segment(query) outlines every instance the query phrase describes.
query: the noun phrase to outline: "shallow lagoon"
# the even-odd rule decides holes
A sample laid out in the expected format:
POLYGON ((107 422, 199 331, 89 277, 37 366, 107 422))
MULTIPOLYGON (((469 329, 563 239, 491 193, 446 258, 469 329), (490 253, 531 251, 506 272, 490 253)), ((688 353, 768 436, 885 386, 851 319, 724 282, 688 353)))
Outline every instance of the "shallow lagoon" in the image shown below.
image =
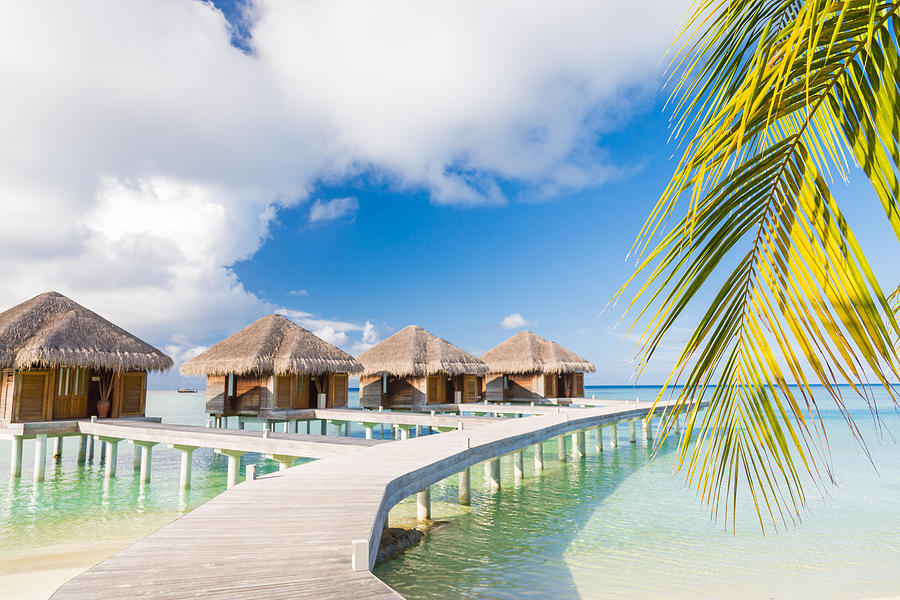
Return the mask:
MULTIPOLYGON (((433 488, 433 517, 450 523, 428 534, 422 544, 376 569, 376 574, 409 598, 655 598, 661 595, 674 598, 873 598, 900 594, 900 467, 897 446, 888 433, 900 431, 900 419, 881 401, 887 434, 880 440, 864 407, 854 413, 867 436, 878 474, 852 440, 836 414, 826 412, 837 484, 823 500, 811 489, 810 513, 799 526, 762 536, 751 512, 741 514, 736 537, 721 524, 709 523, 708 512, 672 471, 671 445, 652 463, 645 443, 628 444, 622 427, 619 449, 594 456, 592 434, 588 436, 589 457, 580 462, 557 463, 555 442, 546 444, 544 476, 534 479, 529 453, 526 458, 526 478, 522 486, 512 486, 511 462, 503 460, 503 491, 494 495, 485 489, 481 467, 472 469, 473 504, 470 509, 456 504, 455 477, 433 488)), ((67 439, 62 461, 48 459, 47 480, 37 491, 31 484, 32 442, 26 442, 22 481, 0 489, 0 525, 4 534, 0 550, 0 597, 44 597, 66 578, 154 530, 224 490, 226 461, 206 449, 195 452, 192 491, 183 497, 178 492, 179 453, 159 446, 154 449, 152 483, 142 490, 132 469, 132 445, 120 443, 117 480, 107 485, 96 452, 94 465, 76 466, 76 438, 67 439)), ((147 412, 168 422, 204 423, 202 396, 150 391, 147 412)), ((599 397, 649 400, 657 390, 650 388, 588 388, 599 397)), ((412 523, 415 510, 412 498, 391 511, 392 524, 412 523)), ((8 480, 9 444, 0 442, 0 483, 8 480)), ((260 463, 263 472, 277 469, 277 464, 248 453, 242 464, 260 463)))

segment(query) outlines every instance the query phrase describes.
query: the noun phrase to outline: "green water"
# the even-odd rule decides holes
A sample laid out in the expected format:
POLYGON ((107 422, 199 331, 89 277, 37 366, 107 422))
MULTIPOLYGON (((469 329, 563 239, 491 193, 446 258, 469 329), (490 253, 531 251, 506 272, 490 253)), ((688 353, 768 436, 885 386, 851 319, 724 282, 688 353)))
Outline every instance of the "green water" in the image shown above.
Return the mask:
MULTIPOLYGON (((708 513, 674 471, 670 445, 651 463, 645 443, 628 444, 624 426, 620 430, 620 448, 594 456, 592 433, 588 437, 589 457, 579 462, 557 463, 555 442, 544 445, 545 471, 540 478, 533 477, 532 454, 526 454, 526 480, 514 487, 510 461, 503 459, 503 491, 494 494, 485 489, 482 468, 472 468, 472 507, 459 507, 454 477, 432 488, 433 517, 450 523, 428 534, 421 544, 376 569, 376 574, 409 598, 549 598, 875 598, 900 594, 900 453, 889 433, 900 431, 900 418, 885 410, 883 437, 879 439, 868 413, 861 405, 854 413, 867 438, 878 473, 848 435, 836 414, 826 412, 836 483, 824 500, 811 491, 810 511, 798 526, 762 537, 749 507, 739 518, 737 536, 708 520, 708 513)), ((194 453, 193 488, 184 496, 178 491, 179 453, 159 445, 154 448, 152 482, 142 489, 132 468, 132 445, 120 442, 117 479, 105 482, 97 448, 93 465, 76 465, 77 438, 69 438, 59 463, 48 457, 46 482, 36 488, 31 484, 33 442, 26 441, 22 480, 3 487, 9 476, 9 443, 0 442, 0 558, 25 557, 138 539, 224 490, 226 461, 205 449, 194 453)), ((173 423, 205 423, 202 396, 150 391, 147 413, 173 423)), ((656 389, 628 388, 587 389, 599 397, 651 400, 656 389)), ((416 511, 410 498, 391 511, 393 524, 412 519, 416 511)), ((241 464, 259 464, 263 472, 277 469, 277 464, 248 453, 241 464)))
MULTIPOLYGON (((582 461, 556 462, 556 441, 544 445, 545 472, 540 478, 533 477, 532 454, 526 453, 526 478, 522 486, 513 485, 512 464, 504 459, 502 492, 487 492, 481 467, 472 469, 472 508, 466 510, 454 504, 457 490, 452 478, 432 489, 433 517, 450 523, 426 536, 422 543, 376 569, 376 574, 410 600, 448 598, 718 598, 875 598, 900 595, 900 450, 889 434, 900 432, 900 420, 883 397, 884 438, 879 439, 868 411, 861 405, 853 413, 865 435, 878 472, 851 439, 837 413, 826 412, 836 484, 823 499, 810 487, 810 510, 798 526, 761 535, 751 505, 739 515, 736 534, 709 520, 709 513, 673 470, 672 442, 651 462, 645 443, 629 444, 624 427, 620 427, 620 447, 594 456, 592 434, 588 434, 588 457, 582 461)), ((654 390, 628 388, 606 389, 595 391, 599 397, 650 398, 654 390)), ((414 514, 413 504, 408 500, 391 512, 396 523, 414 514)))

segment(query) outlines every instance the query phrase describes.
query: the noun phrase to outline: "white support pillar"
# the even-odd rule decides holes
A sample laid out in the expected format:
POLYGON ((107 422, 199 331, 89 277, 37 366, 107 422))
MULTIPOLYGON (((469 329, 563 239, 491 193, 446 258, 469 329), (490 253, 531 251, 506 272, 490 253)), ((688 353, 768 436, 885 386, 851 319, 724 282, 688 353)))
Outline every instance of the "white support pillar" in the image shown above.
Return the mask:
POLYGON ((459 504, 468 506, 470 503, 470 472, 467 467, 458 473, 458 486, 459 504))
POLYGON ((245 428, 245 424, 242 418, 238 416, 237 426, 238 430, 244 430, 245 428))
POLYGON ((297 456, 288 455, 280 454, 267 454, 266 458, 277 461, 279 464, 279 470, 282 471, 286 470, 291 467, 298 458, 297 456))
POLYGON ((534 461, 535 471, 539 473, 543 470, 544 466, 543 455, 543 448, 542 443, 539 443, 534 446, 534 461))
POLYGON ((139 446, 135 445, 134 449, 133 460, 133 471, 137 473, 140 469, 141 461, 141 454, 139 446))
POLYGON ((229 489, 238 483, 240 464, 240 459, 246 452, 242 451, 223 449, 213 449, 218 454, 222 454, 228 457, 227 476, 227 482, 226 487, 229 489))
POLYGON ((618 447, 618 424, 619 423, 615 422, 610 425, 610 447, 614 449, 618 447))
POLYGON ((107 456, 105 465, 106 469, 105 474, 106 479, 111 479, 115 477, 117 469, 117 446, 121 439, 101 436, 100 439, 104 444, 107 456))
POLYGON ((355 539, 350 543, 352 544, 351 567, 354 572, 369 571, 369 539, 355 539))
POLYGON ((414 425, 402 424, 398 424, 397 426, 400 431, 400 440, 405 440, 409 439, 410 435, 410 431, 414 428, 414 425))
POLYGON ((422 434, 422 430, 421 425, 416 425, 415 428, 415 437, 421 437, 422 434))
POLYGON ((143 485, 149 483, 150 479, 152 459, 152 448, 159 442, 154 442, 138 441, 136 440, 132 442, 135 446, 136 455, 139 447, 140 450, 140 483, 143 485))
POLYGON ((643 421, 643 430, 645 439, 648 446, 652 445, 653 436, 652 427, 652 419, 648 418, 643 421))
POLYGON ((520 482, 524 476, 524 454, 522 450, 513 453, 514 462, 513 460, 514 470, 514 478, 516 482, 520 482))
POLYGON ((10 473, 11 479, 21 477, 22 469, 23 440, 23 436, 15 435, 11 441, 11 460, 10 473))
POLYGON ((374 429, 377 424, 368 422, 360 422, 360 425, 364 427, 365 431, 365 439, 374 439, 374 429))
POLYGON ((491 490, 499 490, 501 486, 501 480, 500 459, 496 458, 488 461, 489 469, 489 485, 491 490))
POLYGON ((603 430, 602 426, 596 426, 595 429, 596 436, 595 443, 595 449, 598 455, 604 451, 603 438, 603 430))
POLYGON ((635 421, 636 420, 632 419, 628 421, 629 433, 629 443, 636 443, 636 430, 635 421))
POLYGON ((106 460, 107 452, 107 445, 103 440, 101 436, 97 436, 97 440, 99 444, 100 455, 99 459, 101 464, 105 464, 106 460))
POLYGON ((88 462, 93 463, 94 458, 95 440, 95 436, 89 434, 88 439, 88 462))
POLYGON ((307 420, 306 423, 306 432, 307 434, 311 434, 311 420, 307 420))
POLYGON ((88 436, 84 435, 79 435, 79 447, 77 455, 77 464, 84 464, 85 462, 87 446, 87 440, 88 436))
POLYGON ((351 422, 347 421, 344 425, 344 436, 346 437, 350 437, 351 435, 351 422))
POLYGON ((680 415, 679 415, 675 417, 673 431, 676 435, 681 433, 680 415))
POLYGON ((321 421, 321 435, 326 436, 327 436, 327 422, 324 418, 321 421))
POLYGON ((40 434, 35 437, 35 444, 34 467, 33 479, 34 483, 40 483, 44 481, 45 475, 46 451, 46 445, 47 435, 40 434))
POLYGON ((586 453, 585 450, 585 430, 580 430, 572 434, 573 449, 572 450, 573 457, 576 459, 584 458, 586 453))
POLYGON ((63 439, 60 435, 53 438, 53 450, 52 457, 57 460, 62 458, 63 444, 63 439))
POLYGON ((558 450, 558 458, 559 462, 567 462, 566 449, 566 443, 565 436, 563 435, 557 438, 558 450))
POLYGON ((425 489, 417 493, 416 499, 417 505, 417 518, 420 520, 431 520, 430 488, 425 488, 425 489))
POLYGON ((170 444, 168 447, 181 451, 180 487, 181 490, 185 490, 190 489, 191 485, 192 463, 192 454, 197 448, 196 446, 192 446, 175 444, 170 444))

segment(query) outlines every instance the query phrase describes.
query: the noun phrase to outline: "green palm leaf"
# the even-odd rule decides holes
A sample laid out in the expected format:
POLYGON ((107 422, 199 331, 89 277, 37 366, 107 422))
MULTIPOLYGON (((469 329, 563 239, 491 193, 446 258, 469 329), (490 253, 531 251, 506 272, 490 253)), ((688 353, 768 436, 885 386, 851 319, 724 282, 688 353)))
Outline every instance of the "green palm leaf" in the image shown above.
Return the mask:
POLYGON ((673 91, 675 134, 685 143, 681 162, 634 244, 639 257, 636 273, 619 292, 643 279, 630 306, 644 329, 638 345, 638 375, 645 368, 678 319, 712 292, 713 298, 674 366, 666 386, 678 403, 665 419, 660 444, 682 411, 689 412, 677 462, 715 514, 734 515, 740 487, 745 486, 755 504, 761 527, 796 519, 806 501, 803 481, 810 476, 817 486, 830 478, 827 437, 819 419, 811 385, 820 383, 863 445, 837 384, 851 383, 855 393, 866 394, 868 382, 883 386, 892 396, 900 365, 895 343, 900 331, 891 306, 828 186, 833 176, 848 177, 848 161, 856 161, 871 181, 891 224, 900 239, 900 147, 900 53, 897 42, 900 2, 844 1, 699 0, 681 36, 685 43, 673 62, 680 77, 673 91), (694 399, 707 394, 710 408, 701 414, 694 399), (670 232, 662 232, 670 218, 675 220, 670 232))

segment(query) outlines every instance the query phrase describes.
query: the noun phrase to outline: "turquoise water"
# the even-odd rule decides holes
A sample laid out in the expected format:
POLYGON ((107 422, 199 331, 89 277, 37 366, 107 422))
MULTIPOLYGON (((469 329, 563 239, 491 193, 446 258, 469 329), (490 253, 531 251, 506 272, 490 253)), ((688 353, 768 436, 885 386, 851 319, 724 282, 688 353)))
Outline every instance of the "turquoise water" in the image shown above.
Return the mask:
MULTIPOLYGON (((674 471, 670 443, 653 462, 643 441, 631 446, 620 427, 620 448, 594 456, 592 433, 588 437, 589 457, 578 462, 557 463, 555 442, 545 445, 545 474, 535 479, 529 453, 526 458, 526 480, 515 487, 509 462, 504 458, 502 492, 486 491, 480 466, 472 469, 472 507, 456 505, 455 477, 433 487, 433 517, 449 523, 429 533, 421 544, 376 569, 376 574, 409 598, 658 598, 874 598, 900 594, 900 453, 889 433, 899 431, 900 420, 883 398, 885 433, 880 439, 863 405, 853 411, 869 442, 877 473, 834 413, 826 411, 836 483, 822 499, 810 488, 810 511, 798 526, 761 536, 750 506, 740 516, 736 535, 709 520, 709 514, 674 471)), ((179 452, 155 446, 151 484, 142 489, 132 468, 132 445, 120 443, 117 479, 106 483, 97 451, 93 465, 76 465, 77 438, 69 438, 60 462, 48 458, 46 483, 36 488, 31 484, 32 442, 26 442, 22 479, 4 488, 9 474, 9 444, 0 442, 0 559, 36 556, 105 544, 114 545, 143 536, 224 490, 226 460, 205 449, 194 453, 193 487, 187 495, 178 494, 179 452)), ((147 412, 168 422, 204 424, 203 396, 150 391, 147 412)), ((656 388, 588 388, 597 397, 651 400, 656 388)), ((415 509, 411 498, 391 511, 392 524, 411 523, 415 509)), ((263 471, 277 470, 277 464, 248 453, 241 464, 259 463, 263 471)))
MULTIPOLYGON (((557 463, 555 441, 544 446, 545 472, 535 479, 530 454, 526 454, 526 477, 522 486, 513 485, 511 462, 503 461, 503 488, 498 494, 486 491, 481 468, 472 469, 472 508, 466 510, 454 504, 457 492, 454 480, 445 481, 432 490, 433 517, 450 523, 426 535, 422 543, 376 569, 376 574, 410 600, 446 598, 508 599, 517 598, 593 599, 606 598, 871 598, 900 595, 900 450, 889 434, 899 431, 900 420, 883 397, 884 437, 879 439, 869 413, 862 405, 852 412, 865 434, 877 471, 852 439, 836 412, 826 411, 836 484, 824 499, 809 487, 810 509, 799 525, 762 535, 750 504, 739 515, 736 534, 709 520, 709 512, 673 471, 672 441, 653 462, 643 441, 630 445, 622 426, 619 449, 593 455, 593 434, 588 435, 588 457, 580 462, 557 463)), ((655 390, 628 388, 589 389, 600 397, 650 399, 655 390)), ((415 513, 409 500, 391 512, 395 523, 415 513)))

